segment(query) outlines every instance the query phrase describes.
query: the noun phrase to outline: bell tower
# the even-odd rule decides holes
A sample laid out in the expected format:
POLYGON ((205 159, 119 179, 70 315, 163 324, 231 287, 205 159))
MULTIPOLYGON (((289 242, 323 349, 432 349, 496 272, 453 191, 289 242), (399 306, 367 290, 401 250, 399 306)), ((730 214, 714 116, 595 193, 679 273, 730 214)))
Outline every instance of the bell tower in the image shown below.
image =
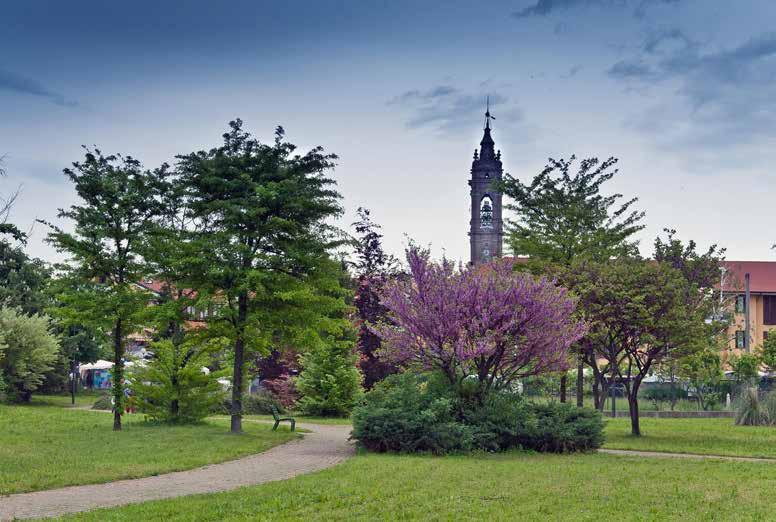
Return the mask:
POLYGON ((480 151, 475 150, 471 170, 471 177, 469 181, 471 199, 470 242, 470 263, 475 264, 486 262, 492 258, 502 256, 503 231, 502 212, 502 195, 494 187, 494 183, 502 180, 503 170, 500 150, 495 153, 490 123, 495 118, 490 115, 488 102, 486 109, 484 135, 480 143, 480 151))

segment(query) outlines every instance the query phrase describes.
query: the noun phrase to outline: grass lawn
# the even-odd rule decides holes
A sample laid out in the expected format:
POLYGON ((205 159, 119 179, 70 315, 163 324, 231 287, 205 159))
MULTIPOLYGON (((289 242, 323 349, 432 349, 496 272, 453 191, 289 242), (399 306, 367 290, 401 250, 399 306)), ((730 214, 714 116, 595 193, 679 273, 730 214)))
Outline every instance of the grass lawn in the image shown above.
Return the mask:
POLYGON ((143 422, 141 415, 126 415, 122 432, 112 432, 112 415, 100 412, 74 410, 52 405, 46 397, 29 406, 0 406, 0 495, 53 488, 69 485, 106 482, 119 479, 140 477, 178 470, 188 469, 211 463, 220 462, 259 452, 296 437, 285 428, 272 433, 271 426, 255 423, 244 423, 245 434, 236 436, 228 434, 228 421, 210 420, 197 426, 166 426, 143 422))
POLYGON ((776 428, 768 427, 735 426, 733 420, 728 418, 718 419, 675 419, 641 418, 640 422, 642 434, 641 438, 630 436, 630 420, 626 418, 606 419, 606 448, 651 451, 756 457, 776 458, 776 428))
MULTIPOLYGON (((38 405, 46 405, 62 407, 72 407, 70 394, 58 394, 56 395, 33 395, 32 403, 38 405)), ((75 407, 82 407, 91 408, 94 403, 99 397, 108 393, 107 390, 96 391, 88 390, 79 391, 76 395, 76 402, 75 407)))
POLYGON ((360 455, 335 468, 285 481, 216 494, 195 496, 95 511, 72 517, 81 520, 187 520, 575 520, 734 520, 771 519, 773 515, 773 492, 776 487, 776 466, 767 464, 651 459, 588 454, 567 456, 512 453, 494 456, 487 455, 443 457, 379 455, 360 455))

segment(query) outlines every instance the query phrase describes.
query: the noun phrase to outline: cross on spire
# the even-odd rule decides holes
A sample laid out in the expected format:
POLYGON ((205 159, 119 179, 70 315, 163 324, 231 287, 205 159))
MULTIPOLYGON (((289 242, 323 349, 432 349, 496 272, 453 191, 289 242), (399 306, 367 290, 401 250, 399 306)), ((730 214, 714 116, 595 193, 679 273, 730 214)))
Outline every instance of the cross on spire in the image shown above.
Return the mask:
POLYGON ((490 129, 490 120, 495 120, 495 117, 491 116, 490 112, 489 111, 489 96, 487 96, 486 101, 485 125, 485 129, 490 129))

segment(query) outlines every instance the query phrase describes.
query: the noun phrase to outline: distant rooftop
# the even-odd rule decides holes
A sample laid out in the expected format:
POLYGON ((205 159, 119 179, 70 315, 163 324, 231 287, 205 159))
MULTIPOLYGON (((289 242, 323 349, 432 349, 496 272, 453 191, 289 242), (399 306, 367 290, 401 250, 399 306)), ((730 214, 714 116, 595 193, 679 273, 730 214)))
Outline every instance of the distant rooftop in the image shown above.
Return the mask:
POLYGON ((729 292, 744 291, 745 274, 750 273, 750 291, 754 293, 776 293, 776 261, 724 261, 723 266, 728 270, 725 274, 723 290, 729 292))

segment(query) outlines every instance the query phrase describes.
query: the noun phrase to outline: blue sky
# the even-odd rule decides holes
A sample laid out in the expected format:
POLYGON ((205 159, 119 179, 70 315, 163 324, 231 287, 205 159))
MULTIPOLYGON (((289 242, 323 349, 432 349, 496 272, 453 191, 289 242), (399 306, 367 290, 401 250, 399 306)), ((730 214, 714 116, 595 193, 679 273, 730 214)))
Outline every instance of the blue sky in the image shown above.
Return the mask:
POLYGON ((105 151, 132 154, 151 167, 178 154, 216 145, 228 121, 239 116, 256 135, 270 140, 275 125, 284 125, 290 140, 305 148, 319 144, 341 156, 336 174, 347 211, 341 225, 351 223, 356 207, 367 206, 383 226, 387 249, 399 254, 408 236, 456 259, 467 259, 468 177, 472 152, 480 139, 485 96, 490 94, 495 121, 494 138, 509 172, 528 181, 550 157, 617 155, 621 172, 610 189, 639 198, 648 226, 641 236, 643 253, 650 254, 652 240, 665 226, 678 229, 680 237, 727 246, 729 259, 776 259, 770 247, 775 241, 776 201, 776 133, 776 3, 766 0, 519 0, 507 2, 325 1, 311 2, 207 1, 128 2, 28 0, 6 5, 0 23, 0 150, 9 174, 0 184, 5 194, 20 184, 23 189, 11 219, 31 231, 30 253, 53 261, 57 256, 43 243, 44 229, 32 226, 36 218, 55 220, 56 208, 72 204, 75 196, 60 170, 82 156, 81 145, 96 145, 105 151))

